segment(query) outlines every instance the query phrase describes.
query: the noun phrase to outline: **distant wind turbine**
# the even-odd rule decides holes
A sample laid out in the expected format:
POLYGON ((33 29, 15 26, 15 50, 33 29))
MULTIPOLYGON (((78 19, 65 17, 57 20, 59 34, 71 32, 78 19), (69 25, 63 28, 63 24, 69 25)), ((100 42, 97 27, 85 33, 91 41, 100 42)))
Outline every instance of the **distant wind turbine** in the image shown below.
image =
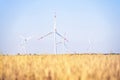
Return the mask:
POLYGON ((93 48, 93 42, 91 42, 90 38, 88 41, 88 53, 92 53, 93 51, 92 52, 93 48))
POLYGON ((21 35, 18 37, 20 37, 22 42, 20 46, 23 52, 26 53, 27 53, 26 46, 27 48, 27 44, 30 39, 32 39, 32 36, 26 37, 21 35))
POLYGON ((54 22, 53 31, 48 33, 48 34, 45 35, 39 38, 39 40, 44 38, 52 34, 54 35, 54 52, 56 55, 57 51, 57 46, 56 35, 57 35, 66 41, 68 41, 66 38, 59 33, 57 32, 56 23, 56 14, 55 12, 54 18, 54 22))

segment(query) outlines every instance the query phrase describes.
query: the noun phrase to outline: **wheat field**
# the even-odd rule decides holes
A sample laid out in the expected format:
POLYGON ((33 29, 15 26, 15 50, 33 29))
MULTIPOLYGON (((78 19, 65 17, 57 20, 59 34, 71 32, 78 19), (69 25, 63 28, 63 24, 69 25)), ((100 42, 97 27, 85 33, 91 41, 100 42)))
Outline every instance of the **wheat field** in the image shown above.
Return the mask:
POLYGON ((101 55, 103 54, 95 55, 83 55, 73 54, 62 54, 60 55, 20 55, 8 56, 6 55, 2 56, 1 54, 0 59, 0 80, 120 80, 120 55, 101 55))

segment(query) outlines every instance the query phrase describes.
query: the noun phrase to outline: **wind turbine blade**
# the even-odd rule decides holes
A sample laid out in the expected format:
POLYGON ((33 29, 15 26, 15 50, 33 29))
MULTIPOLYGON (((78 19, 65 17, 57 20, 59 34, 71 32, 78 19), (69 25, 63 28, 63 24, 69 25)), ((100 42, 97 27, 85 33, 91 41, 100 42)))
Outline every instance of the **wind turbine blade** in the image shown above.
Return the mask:
POLYGON ((39 38, 38 40, 42 39, 52 34, 54 32, 49 32, 49 33, 39 38))
MULTIPOLYGON (((66 47, 66 40, 62 41, 64 42, 64 46, 66 47)), ((66 33, 65 32, 64 37, 66 37, 66 33)), ((67 40, 67 42, 68 42, 68 41, 67 40)))
POLYGON ((68 41, 67 39, 57 32, 56 33, 56 34, 65 40, 68 41))

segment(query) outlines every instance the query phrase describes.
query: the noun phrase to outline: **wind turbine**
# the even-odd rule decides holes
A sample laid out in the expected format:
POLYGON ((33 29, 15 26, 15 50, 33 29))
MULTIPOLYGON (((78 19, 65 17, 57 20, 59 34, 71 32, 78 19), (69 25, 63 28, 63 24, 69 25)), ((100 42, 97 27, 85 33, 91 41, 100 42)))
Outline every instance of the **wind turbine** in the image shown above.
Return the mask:
POLYGON ((39 40, 44 38, 52 34, 54 35, 54 52, 56 55, 57 51, 57 43, 56 39, 57 41, 56 36, 57 35, 66 41, 68 41, 66 38, 59 33, 57 32, 56 23, 56 14, 55 12, 54 18, 54 22, 53 31, 48 33, 48 34, 45 35, 39 38, 39 40))
POLYGON ((21 42, 22 41, 20 46, 24 53, 27 53, 26 47, 29 40, 32 39, 32 36, 27 37, 20 35, 19 37, 21 38, 21 42))
POLYGON ((92 51, 93 49, 93 44, 92 46, 93 41, 91 42, 90 38, 88 41, 88 52, 90 53, 94 52, 92 51))

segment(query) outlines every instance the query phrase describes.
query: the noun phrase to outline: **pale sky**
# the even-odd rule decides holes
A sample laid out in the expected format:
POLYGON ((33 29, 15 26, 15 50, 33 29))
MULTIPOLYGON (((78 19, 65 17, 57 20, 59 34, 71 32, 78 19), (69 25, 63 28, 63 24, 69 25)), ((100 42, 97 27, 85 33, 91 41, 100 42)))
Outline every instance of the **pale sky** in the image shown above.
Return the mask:
MULTIPOLYGON (((24 52, 23 47, 21 43, 24 40, 20 38, 20 35, 25 36, 34 36, 27 42, 26 47, 26 51, 29 53, 54 53, 53 50, 53 35, 51 35, 41 40, 38 40, 41 36, 46 34, 49 32, 53 31, 53 22, 54 12, 56 12, 57 20, 57 30, 63 37, 66 32, 66 38, 70 41, 66 43, 66 44, 68 48, 67 50, 62 43, 58 45, 57 44, 58 53, 64 53, 75 52, 84 53, 89 52, 104 53, 115 52, 120 53, 120 1, 118 0, 43 0, 0 0, 0 52, 7 54, 25 53, 24 52)), ((61 38, 57 37, 57 41, 59 42, 63 41, 61 38)))

